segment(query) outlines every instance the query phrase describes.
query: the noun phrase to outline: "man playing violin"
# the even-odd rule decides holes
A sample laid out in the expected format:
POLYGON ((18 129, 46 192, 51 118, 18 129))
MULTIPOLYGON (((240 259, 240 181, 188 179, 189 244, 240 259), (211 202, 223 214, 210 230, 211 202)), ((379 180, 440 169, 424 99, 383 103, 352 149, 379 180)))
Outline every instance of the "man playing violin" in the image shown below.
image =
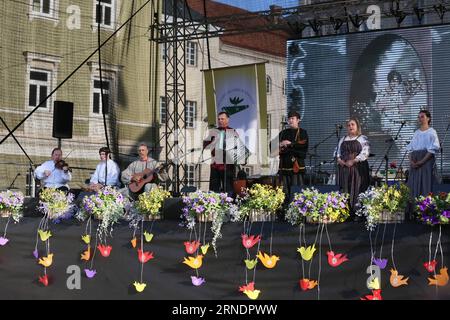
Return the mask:
POLYGON ((153 171, 157 170, 158 166, 158 162, 152 158, 148 155, 149 151, 147 145, 144 143, 140 143, 138 149, 139 159, 133 162, 122 172, 121 177, 122 182, 127 186, 125 193, 133 198, 140 193, 149 191, 155 187, 159 181, 165 181, 167 178, 167 174, 161 170, 151 178, 151 181, 143 184, 141 189, 137 192, 132 192, 129 187, 130 184, 135 183, 139 184, 143 181, 147 180, 148 176, 142 172, 146 171, 153 171))
POLYGON ((69 190, 68 182, 71 181, 72 177, 68 164, 62 159, 62 150, 59 148, 54 148, 51 154, 51 160, 45 162, 35 169, 35 177, 40 180, 44 188, 56 188, 68 192, 69 190))

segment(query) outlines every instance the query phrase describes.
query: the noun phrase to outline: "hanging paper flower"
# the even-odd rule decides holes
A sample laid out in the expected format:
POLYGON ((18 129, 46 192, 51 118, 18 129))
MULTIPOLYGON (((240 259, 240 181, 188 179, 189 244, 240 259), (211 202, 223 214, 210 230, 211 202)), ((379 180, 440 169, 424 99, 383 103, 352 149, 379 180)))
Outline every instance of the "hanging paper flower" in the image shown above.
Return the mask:
POLYGON ((144 252, 140 249, 138 249, 138 258, 141 263, 145 263, 154 258, 153 256, 153 252, 144 251, 146 252, 144 252))
POLYGON ((435 260, 431 260, 433 261, 428 261, 424 263, 424 267, 425 267, 427 271, 431 273, 435 271, 435 268, 437 264, 437 261, 435 260))
POLYGON ((184 243, 185 249, 188 254, 194 254, 196 252, 200 245, 200 242, 198 241, 187 242, 189 241, 185 242, 184 243))
POLYGON ((112 247, 108 245, 108 246, 100 244, 100 245, 97 246, 98 249, 100 253, 103 257, 108 257, 110 255, 112 248, 112 247))
POLYGON ((184 259, 183 263, 194 269, 199 269, 202 265, 203 259, 203 255, 197 255, 199 256, 184 258, 184 259))
POLYGON ((49 284, 49 280, 47 275, 43 275, 45 276, 39 276, 39 282, 43 284, 44 286, 48 286, 49 284))

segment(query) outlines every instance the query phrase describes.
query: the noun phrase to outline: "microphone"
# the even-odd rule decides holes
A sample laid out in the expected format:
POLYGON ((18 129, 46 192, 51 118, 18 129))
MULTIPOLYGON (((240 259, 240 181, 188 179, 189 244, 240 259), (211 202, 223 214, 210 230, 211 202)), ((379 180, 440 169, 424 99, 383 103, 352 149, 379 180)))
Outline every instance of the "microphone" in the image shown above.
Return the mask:
POLYGON ((320 167, 322 165, 328 163, 328 161, 321 161, 319 164, 320 167))
POLYGON ((393 123, 400 124, 404 125, 405 124, 409 122, 405 120, 398 121, 400 120, 394 120, 393 123))
POLYGON ((335 124, 336 129, 342 129, 343 127, 343 125, 341 124, 335 124))

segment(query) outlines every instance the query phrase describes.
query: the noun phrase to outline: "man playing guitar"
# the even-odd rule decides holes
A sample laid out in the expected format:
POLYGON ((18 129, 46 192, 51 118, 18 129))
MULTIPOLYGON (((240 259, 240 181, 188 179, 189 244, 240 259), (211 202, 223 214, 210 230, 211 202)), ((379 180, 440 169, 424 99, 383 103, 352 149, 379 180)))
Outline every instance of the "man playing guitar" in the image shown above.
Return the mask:
POLYGON ((121 177, 122 182, 128 187, 126 188, 128 195, 134 198, 137 194, 148 191, 155 187, 158 181, 165 181, 167 178, 167 174, 161 170, 158 173, 152 174, 152 172, 158 171, 158 162, 147 155, 149 151, 146 143, 141 143, 138 148, 139 159, 133 162, 122 172, 121 177))

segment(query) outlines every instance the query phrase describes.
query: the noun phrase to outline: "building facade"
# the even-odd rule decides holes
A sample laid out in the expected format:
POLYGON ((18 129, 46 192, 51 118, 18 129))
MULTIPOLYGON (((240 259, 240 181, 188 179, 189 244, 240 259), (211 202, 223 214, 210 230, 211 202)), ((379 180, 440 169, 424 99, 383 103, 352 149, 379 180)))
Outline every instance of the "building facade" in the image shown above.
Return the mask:
MULTIPOLYGON (((58 145, 58 140, 52 137, 54 101, 71 101, 74 106, 72 139, 62 139, 62 147, 67 162, 73 167, 84 168, 74 170, 71 187, 76 188, 84 184, 98 161, 98 149, 106 145, 105 122, 108 135, 110 148, 114 151, 115 159, 125 165, 132 160, 138 141, 144 141, 151 145, 158 141, 155 110, 156 72, 153 68, 156 62, 157 53, 153 43, 148 40, 148 32, 154 8, 147 4, 128 22, 131 15, 140 8, 146 1, 104 0, 27 0, 23 1, 1 1, 0 12, 2 19, 0 23, 1 66, 0 70, 0 115, 10 129, 14 127, 40 104, 36 111, 13 133, 35 165, 49 159, 52 149, 58 145), (42 101, 55 89, 54 93, 47 101, 42 101), (103 43, 99 53, 95 50, 103 43), (115 32, 125 23, 119 32, 115 32)), ((0 188, 7 188, 17 173, 21 173, 14 186, 24 190, 29 161, 11 136, 0 145, 0 188)), ((5 137, 9 133, 5 125, 0 124, 0 136, 5 137)))

